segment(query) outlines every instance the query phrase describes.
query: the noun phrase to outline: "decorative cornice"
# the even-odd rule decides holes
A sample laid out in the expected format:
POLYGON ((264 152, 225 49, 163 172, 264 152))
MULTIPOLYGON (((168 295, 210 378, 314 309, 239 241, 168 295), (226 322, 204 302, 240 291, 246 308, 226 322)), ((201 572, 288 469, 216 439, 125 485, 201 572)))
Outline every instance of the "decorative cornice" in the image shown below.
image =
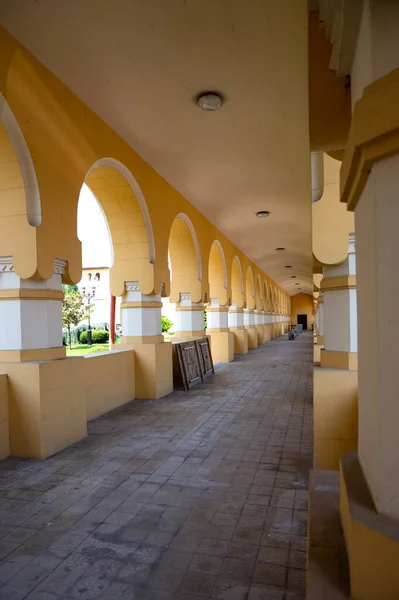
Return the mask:
MULTIPOLYGON (((345 276, 332 277, 328 278, 324 277, 321 282, 321 290, 326 291, 333 291, 351 289, 356 289, 356 275, 349 275, 345 276)), ((319 304, 321 301, 319 297, 319 304)))
POLYGON ((62 275, 64 274, 67 263, 66 261, 59 259, 55 259, 54 262, 54 274, 58 274, 62 275))
POLYGON ((7 272, 13 272, 14 270, 13 261, 13 257, 0 257, 0 272, 4 273, 7 272))
POLYGON ((399 153, 399 70, 398 68, 365 88, 361 99, 355 105, 347 143, 341 169, 340 185, 341 193, 341 202, 346 203, 349 210, 354 210, 366 184, 369 174, 374 164, 379 161, 399 153))
POLYGON ((125 288, 126 292, 133 291, 140 291, 139 282, 135 281, 137 282, 125 282, 125 288))

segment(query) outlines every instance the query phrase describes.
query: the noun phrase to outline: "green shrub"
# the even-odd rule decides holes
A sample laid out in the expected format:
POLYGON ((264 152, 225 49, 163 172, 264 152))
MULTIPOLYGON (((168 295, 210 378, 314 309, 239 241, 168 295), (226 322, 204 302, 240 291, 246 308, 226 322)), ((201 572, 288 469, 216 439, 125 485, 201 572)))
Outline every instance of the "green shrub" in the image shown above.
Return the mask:
MULTIPOLYGON (((104 330, 99 330, 93 329, 91 333, 92 333, 92 343, 96 344, 100 344, 107 343, 109 340, 109 332, 104 330)), ((88 342, 88 331, 86 330, 81 333, 80 338, 80 343, 83 344, 87 344, 88 342)))
POLYGON ((173 322, 165 316, 162 316, 162 333, 165 333, 169 331, 173 325, 173 322))
POLYGON ((206 308, 204 308, 204 330, 208 329, 207 328, 207 315, 206 308))

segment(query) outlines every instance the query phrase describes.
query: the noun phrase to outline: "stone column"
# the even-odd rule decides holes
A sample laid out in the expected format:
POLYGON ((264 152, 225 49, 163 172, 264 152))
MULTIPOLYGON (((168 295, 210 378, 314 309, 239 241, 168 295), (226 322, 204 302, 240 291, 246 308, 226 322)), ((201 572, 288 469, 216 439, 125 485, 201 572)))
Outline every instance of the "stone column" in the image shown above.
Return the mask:
POLYGON ((234 334, 229 330, 228 321, 228 316, 229 310, 227 306, 220 305, 218 298, 211 298, 210 303, 207 308, 207 328, 206 333, 210 336, 212 356, 214 364, 230 362, 234 360, 234 334))
POLYGON ((65 359, 66 353, 62 340, 62 277, 66 264, 63 260, 54 260, 54 275, 47 280, 22 279, 15 273, 12 257, 2 257, 0 263, 0 372, 7 373, 9 414, 10 451, 13 456, 44 458, 83 438, 87 434, 86 417, 86 398, 84 384, 84 358, 65 359))
POLYGON ((244 325, 247 330, 248 334, 248 347, 253 349, 257 348, 258 344, 257 339, 257 332, 255 322, 255 311, 252 309, 244 308, 244 325))
POLYGON ((22 362, 65 358, 66 354, 62 339, 62 277, 66 265, 64 261, 56 260, 54 264, 54 276, 48 280, 20 279, 14 271, 12 257, 2 257, 0 263, 0 360, 6 362, 22 362))
POLYGON ((177 328, 174 340, 187 341, 204 337, 205 333, 204 328, 204 306, 203 302, 192 302, 190 293, 180 293, 180 300, 176 305, 177 328))
POLYGON ((124 294, 121 305, 122 336, 121 344, 115 345, 114 349, 132 348, 135 352, 135 370, 136 398, 141 399, 156 399, 173 392, 172 347, 170 343, 164 343, 164 338, 162 334, 162 319, 161 315, 162 303, 160 294, 146 295, 141 293, 138 282, 126 282, 124 294))
POLYGON ((319 334, 319 319, 320 315, 319 308, 318 306, 316 313, 315 312, 314 325, 315 325, 314 330, 314 332, 316 339, 319 334))
POLYGON ((352 233, 350 238, 348 258, 340 266, 324 267, 321 288, 324 293, 324 347, 321 351, 321 367, 357 370, 357 315, 355 237, 352 233))
POLYGON ((272 321, 272 317, 270 313, 271 312, 267 312, 265 316, 265 323, 266 337, 266 341, 271 341, 273 338, 273 333, 272 329, 273 329, 272 321))
POLYGON ((320 291, 318 302, 319 306, 318 310, 319 318, 319 332, 317 338, 317 344, 322 345, 324 345, 324 335, 325 331, 324 326, 325 321, 324 312, 324 294, 320 291))
POLYGON ((262 312, 259 310, 255 309, 254 314, 254 321, 256 329, 257 335, 257 344, 259 345, 263 345, 265 341, 265 337, 263 323, 263 319, 262 312))
POLYGON ((234 337, 234 350, 235 354, 248 354, 248 332, 244 325, 244 309, 237 307, 236 302, 232 302, 231 306, 229 307, 228 318, 228 325, 231 332, 232 330, 234 337))

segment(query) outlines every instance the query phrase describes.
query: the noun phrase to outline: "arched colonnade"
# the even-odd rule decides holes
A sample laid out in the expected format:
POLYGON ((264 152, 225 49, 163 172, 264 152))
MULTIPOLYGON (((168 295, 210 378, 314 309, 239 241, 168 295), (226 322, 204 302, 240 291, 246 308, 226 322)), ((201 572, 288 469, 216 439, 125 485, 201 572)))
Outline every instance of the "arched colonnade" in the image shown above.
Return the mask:
POLYGON ((134 372, 134 398, 160 398, 172 390, 172 344, 165 343, 161 330, 162 296, 177 304, 177 339, 188 340, 204 335, 204 306, 207 310, 208 329, 215 362, 232 360, 235 352, 242 354, 288 329, 290 309, 289 297, 182 196, 161 177, 116 134, 7 33, 0 29, 0 36, 5 58, 0 67, 0 237, 0 371, 7 373, 10 394, 10 432, 11 454, 23 456, 46 456, 86 435, 86 420, 114 407, 108 389, 119 404, 131 398, 132 368, 134 372), (97 199, 105 216, 112 246, 112 266, 110 270, 110 292, 121 297, 123 338, 118 351, 91 359, 67 359, 62 341, 61 313, 62 283, 71 284, 81 280, 81 244, 77 236, 77 209, 80 190, 85 182, 97 199), (87 365, 101 363, 96 394, 89 381, 87 365), (28 381, 32 389, 23 389, 22 382, 28 381))

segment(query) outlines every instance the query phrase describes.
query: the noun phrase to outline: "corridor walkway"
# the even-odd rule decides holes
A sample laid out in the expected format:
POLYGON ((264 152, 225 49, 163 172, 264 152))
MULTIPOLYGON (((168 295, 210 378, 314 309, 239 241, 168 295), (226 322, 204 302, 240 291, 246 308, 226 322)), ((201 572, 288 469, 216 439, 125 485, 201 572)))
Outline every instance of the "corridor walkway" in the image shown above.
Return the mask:
POLYGON ((304 598, 307 515, 307 481, 312 458, 312 335, 308 332, 291 342, 284 336, 217 370, 213 379, 187 392, 176 392, 161 401, 134 402, 90 423, 90 437, 46 461, 8 459, 0 464, 0 600, 23 600, 89 599, 192 600, 208 598, 226 600, 297 600, 304 598))

